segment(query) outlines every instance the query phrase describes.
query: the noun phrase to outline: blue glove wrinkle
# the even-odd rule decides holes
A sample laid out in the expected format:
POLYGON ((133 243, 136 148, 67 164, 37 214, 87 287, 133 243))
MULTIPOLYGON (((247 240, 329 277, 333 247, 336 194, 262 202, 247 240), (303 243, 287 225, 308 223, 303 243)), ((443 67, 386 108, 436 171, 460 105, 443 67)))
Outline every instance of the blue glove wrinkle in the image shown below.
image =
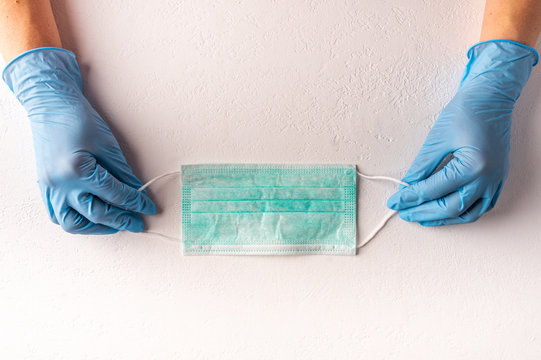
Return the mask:
POLYGON ((39 187, 50 218, 68 232, 80 234, 110 234, 122 230, 137 232, 143 231, 144 223, 138 214, 156 214, 156 206, 144 192, 136 192, 141 183, 134 175, 109 127, 83 95, 82 80, 74 54, 67 50, 55 48, 40 48, 23 53, 7 65, 3 73, 3 78, 27 112, 31 125, 33 136, 39 187))
POLYGON ((509 170, 509 160, 511 117, 514 105, 530 75, 532 68, 538 61, 538 53, 533 49, 521 44, 505 40, 496 40, 476 44, 469 49, 468 54, 469 61, 457 93, 440 115, 403 180, 412 185, 402 188, 388 199, 388 207, 399 212, 400 217, 407 221, 414 221, 426 226, 431 226, 464 223, 475 221, 484 213, 494 207, 509 170), (444 158, 452 153, 455 157, 442 169, 433 173, 444 158))

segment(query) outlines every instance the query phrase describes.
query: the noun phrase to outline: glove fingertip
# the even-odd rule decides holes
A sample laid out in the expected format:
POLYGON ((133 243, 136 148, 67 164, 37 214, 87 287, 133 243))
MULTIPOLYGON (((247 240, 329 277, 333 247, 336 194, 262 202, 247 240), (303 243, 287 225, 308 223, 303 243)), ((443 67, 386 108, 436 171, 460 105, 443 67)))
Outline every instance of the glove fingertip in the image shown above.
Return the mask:
POLYGON ((142 199, 141 204, 140 213, 146 215, 155 215, 158 211, 157 207, 153 201, 148 196, 148 195, 141 193, 141 197, 142 199))
POLYGON ((399 216, 402 220, 410 222, 411 221, 411 217, 408 211, 399 211, 398 214, 399 216))
POLYGON ((398 210, 398 209, 400 198, 399 192, 398 192, 394 194, 387 200, 387 207, 392 210, 398 210))
POLYGON ((390 197, 387 203, 388 207, 393 210, 397 210, 406 209, 418 205, 420 198, 418 194, 414 191, 408 188, 399 191, 390 197))
POLYGON ((139 233, 143 231, 144 229, 144 223, 142 219, 139 216, 135 215, 130 215, 125 218, 125 222, 122 228, 125 230, 135 233, 139 233))

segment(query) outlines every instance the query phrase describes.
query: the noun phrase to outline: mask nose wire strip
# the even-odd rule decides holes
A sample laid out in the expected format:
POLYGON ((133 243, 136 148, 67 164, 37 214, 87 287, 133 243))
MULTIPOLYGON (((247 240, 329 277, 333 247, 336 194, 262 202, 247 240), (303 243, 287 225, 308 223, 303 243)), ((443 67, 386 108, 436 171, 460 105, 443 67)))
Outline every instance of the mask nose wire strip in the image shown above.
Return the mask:
MULTIPOLYGON (((375 228, 365 239, 365 240, 358 245, 357 248, 358 249, 364 246, 369 243, 386 224, 397 212, 393 210, 389 212, 384 216, 380 222, 375 228)), ((357 170, 357 174, 362 178, 370 180, 383 180, 393 182, 400 185, 409 186, 409 184, 400 180, 391 177, 385 176, 373 175, 375 176, 364 174, 357 170)), ((138 191, 142 191, 155 182, 163 178, 168 177, 173 175, 177 175, 181 173, 178 169, 177 171, 173 171, 162 174, 153 178, 139 188, 138 191)), ((170 236, 156 232, 148 231, 143 231, 146 233, 156 235, 168 240, 173 241, 180 241, 180 239, 175 237, 170 236)))
MULTIPOLYGON (((386 214, 374 229, 357 247, 358 250, 370 242, 379 232, 386 224, 398 211, 392 210, 386 214)), ((364 174, 357 170, 357 174, 362 178, 370 180, 383 180, 393 182, 400 185, 409 186, 409 184, 400 180, 391 177, 375 175, 373 176, 364 174)))

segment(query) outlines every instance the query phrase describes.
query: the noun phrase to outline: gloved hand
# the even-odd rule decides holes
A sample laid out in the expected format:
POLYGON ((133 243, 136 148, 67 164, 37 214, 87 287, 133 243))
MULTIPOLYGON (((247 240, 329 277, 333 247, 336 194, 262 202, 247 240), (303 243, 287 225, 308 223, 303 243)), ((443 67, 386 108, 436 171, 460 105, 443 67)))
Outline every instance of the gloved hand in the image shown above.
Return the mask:
POLYGON ((468 52, 469 61, 457 94, 444 109, 428 135, 425 142, 403 180, 411 186, 402 188, 388 199, 388 207, 399 211, 399 216, 406 221, 418 222, 422 225, 429 226, 465 223, 472 222, 494 207, 507 176, 509 167, 511 116, 515 103, 528 79, 532 69, 538 61, 538 54, 533 48, 514 42, 505 40, 495 40, 475 44, 468 52), (445 157, 450 154, 454 156, 444 168, 432 174, 445 157))
POLYGON ((134 175, 109 127, 92 107, 83 95, 81 78, 74 54, 67 50, 55 48, 39 48, 24 53, 8 64, 2 77, 26 110, 31 123, 34 144, 39 186, 51 220, 70 233, 87 234, 110 234, 122 229, 140 233, 144 227, 143 220, 135 213, 156 214, 156 207, 146 194, 137 190, 142 184, 134 175))

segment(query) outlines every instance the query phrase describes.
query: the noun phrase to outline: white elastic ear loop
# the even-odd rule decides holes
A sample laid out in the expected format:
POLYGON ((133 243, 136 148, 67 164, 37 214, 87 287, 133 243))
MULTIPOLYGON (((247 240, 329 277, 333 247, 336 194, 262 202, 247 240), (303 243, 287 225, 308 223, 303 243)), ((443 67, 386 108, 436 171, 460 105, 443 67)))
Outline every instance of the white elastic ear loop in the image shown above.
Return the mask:
MULTIPOLYGON (((357 247, 358 250, 370 242, 386 224, 398 211, 392 210, 387 213, 373 231, 368 234, 365 240, 360 243, 357 247)), ((400 180, 391 177, 385 176, 378 176, 380 175, 373 176, 364 174, 357 170, 357 174, 361 177, 370 180, 383 180, 388 181, 407 186, 409 186, 409 184, 400 180)))
POLYGON ((179 174, 182 172, 178 170, 175 171, 173 171, 165 173, 155 177, 140 187, 137 191, 141 191, 145 190, 145 189, 156 181, 169 176, 179 174))
MULTIPOLYGON (((358 245, 357 248, 358 249, 364 246, 370 242, 386 224, 390 218, 392 218, 398 211, 392 210, 386 214, 380 222, 375 228, 365 239, 365 240, 358 245)), ((388 181, 407 186, 409 186, 409 184, 397 179, 391 177, 385 176, 375 175, 373 176, 364 174, 357 170, 357 174, 361 177, 370 180, 383 180, 388 181)), ((181 173, 181 171, 177 170, 159 175, 150 180, 139 188, 138 191, 142 191, 155 182, 161 179, 169 176, 176 175, 181 173)), ((143 231, 146 233, 156 235, 168 240, 179 241, 182 239, 155 232, 149 231, 143 231)))
MULTIPOLYGON (((139 192, 144 190, 155 182, 161 179, 169 176, 176 175, 180 174, 181 173, 180 169, 175 171, 171 171, 157 176, 147 182, 140 187, 137 191, 139 191, 139 192)), ((176 237, 171 236, 157 232, 151 231, 143 231, 143 233, 151 234, 156 235, 164 239, 171 241, 177 242, 181 241, 181 239, 176 237)))

